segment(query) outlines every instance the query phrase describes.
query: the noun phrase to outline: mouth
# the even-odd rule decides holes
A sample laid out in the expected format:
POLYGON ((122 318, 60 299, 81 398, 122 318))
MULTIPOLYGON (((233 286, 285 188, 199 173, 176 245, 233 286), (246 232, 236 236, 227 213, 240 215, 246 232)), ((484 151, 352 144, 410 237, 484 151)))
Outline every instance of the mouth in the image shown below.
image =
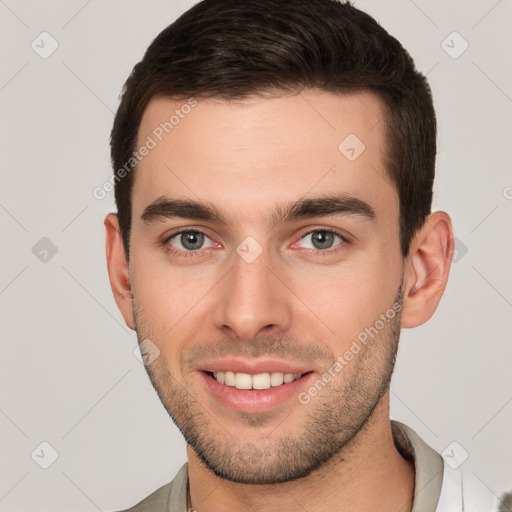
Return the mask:
POLYGON ((218 368, 198 371, 196 373, 200 378, 207 393, 214 401, 216 414, 220 413, 218 407, 219 403, 229 410, 251 414, 267 412, 282 406, 289 407, 295 400, 300 405, 298 398, 300 392, 312 384, 316 375, 313 370, 306 370, 298 371, 300 368, 281 368, 285 371, 277 371, 276 365, 272 368, 248 368, 242 368, 247 371, 234 371, 241 368, 221 369, 223 365, 214 365, 218 368))
POLYGON ((227 371, 204 372, 221 384, 241 390, 265 390, 288 384, 299 379, 304 375, 312 372, 300 373, 268 372, 253 374, 239 372, 227 371))

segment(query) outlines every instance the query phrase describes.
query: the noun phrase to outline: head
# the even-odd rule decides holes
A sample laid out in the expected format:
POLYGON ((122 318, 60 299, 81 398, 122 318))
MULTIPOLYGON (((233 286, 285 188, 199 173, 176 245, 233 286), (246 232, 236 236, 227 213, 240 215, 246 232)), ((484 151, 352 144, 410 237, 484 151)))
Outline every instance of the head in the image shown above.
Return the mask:
POLYGON ((404 48, 367 14, 333 0, 204 0, 185 13, 155 39, 126 82, 112 132, 111 143, 118 214, 106 217, 109 272, 115 298, 129 327, 160 353, 146 368, 159 397, 197 455, 215 474, 234 481, 267 484, 306 476, 348 446, 364 428, 387 418, 387 396, 401 328, 420 325, 433 315, 446 285, 452 249, 450 218, 442 212, 430 213, 435 162, 436 122, 429 87, 404 48), (302 376, 282 387, 281 398, 265 402, 265 391, 241 391, 243 406, 221 400, 213 373, 238 368, 242 374, 279 373, 280 368, 302 376))

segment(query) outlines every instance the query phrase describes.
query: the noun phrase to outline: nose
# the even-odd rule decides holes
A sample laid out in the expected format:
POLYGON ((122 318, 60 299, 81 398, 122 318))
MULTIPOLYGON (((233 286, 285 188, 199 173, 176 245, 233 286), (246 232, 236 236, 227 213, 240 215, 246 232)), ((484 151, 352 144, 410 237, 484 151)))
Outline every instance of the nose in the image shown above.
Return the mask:
POLYGON ((248 262, 235 253, 231 271, 221 285, 215 316, 216 327, 224 331, 226 335, 245 340, 255 340, 259 336, 278 335, 289 329, 291 321, 291 301, 290 292, 283 284, 277 276, 278 272, 275 268, 270 268, 270 259, 267 252, 263 251, 261 255, 254 261, 248 262))

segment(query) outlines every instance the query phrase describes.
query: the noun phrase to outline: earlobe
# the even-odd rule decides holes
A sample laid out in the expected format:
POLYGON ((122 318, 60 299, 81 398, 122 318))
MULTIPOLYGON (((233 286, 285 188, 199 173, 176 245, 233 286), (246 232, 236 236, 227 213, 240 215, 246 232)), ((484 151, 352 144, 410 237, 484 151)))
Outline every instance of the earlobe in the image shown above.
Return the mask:
POLYGON ((126 257, 119 225, 118 219, 116 214, 111 213, 106 216, 104 223, 106 230, 106 253, 109 278, 114 297, 119 308, 128 327, 134 330, 135 326, 132 303, 133 296, 130 284, 129 269, 128 262, 126 257))
POLYGON ((411 244, 410 251, 406 262, 403 310, 401 319, 402 327, 406 328, 419 326, 429 320, 437 308, 447 284, 453 253, 453 232, 450 217, 444 212, 437 212, 430 214, 423 226, 417 233, 411 244))

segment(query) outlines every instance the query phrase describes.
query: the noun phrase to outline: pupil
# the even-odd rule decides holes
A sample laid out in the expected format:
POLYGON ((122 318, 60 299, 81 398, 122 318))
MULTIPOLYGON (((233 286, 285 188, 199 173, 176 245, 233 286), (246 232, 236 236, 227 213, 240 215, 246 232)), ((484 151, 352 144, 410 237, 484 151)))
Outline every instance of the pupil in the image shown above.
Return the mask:
POLYGON ((312 238, 313 244, 317 249, 323 249, 330 248, 333 243, 333 233, 325 231, 318 231, 314 233, 312 238))
POLYGON ((203 243, 204 239, 204 234, 197 232, 188 232, 181 235, 181 242, 183 246, 187 249, 191 250, 195 250, 200 249, 203 243))

